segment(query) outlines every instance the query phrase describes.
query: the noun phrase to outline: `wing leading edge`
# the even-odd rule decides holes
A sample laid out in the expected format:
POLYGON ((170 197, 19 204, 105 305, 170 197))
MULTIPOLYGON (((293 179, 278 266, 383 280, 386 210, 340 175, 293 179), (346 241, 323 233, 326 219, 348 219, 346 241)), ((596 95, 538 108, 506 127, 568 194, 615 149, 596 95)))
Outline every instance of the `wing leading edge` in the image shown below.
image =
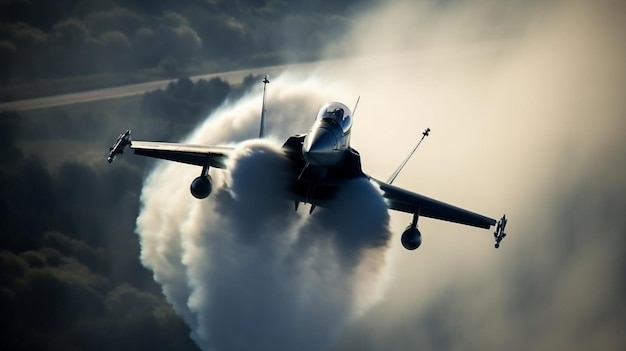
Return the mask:
POLYGON ((232 151, 233 147, 219 146, 208 146, 161 142, 131 141, 130 148, 138 155, 166 160, 200 166, 208 166, 218 168, 226 168, 225 161, 232 151))
POLYGON ((388 202, 390 209, 408 213, 417 213, 421 216, 487 229, 496 224, 496 220, 464 209, 423 196, 372 178, 379 186, 388 202))
MULTIPOLYGON (((487 229, 496 224, 496 220, 413 192, 401 188, 375 179, 370 178, 378 184, 391 209, 407 213, 417 213, 421 216, 487 229)), ((208 166, 218 168, 227 168, 225 163, 233 148, 224 146, 208 146, 161 142, 131 141, 130 148, 138 155, 200 166, 208 166)))

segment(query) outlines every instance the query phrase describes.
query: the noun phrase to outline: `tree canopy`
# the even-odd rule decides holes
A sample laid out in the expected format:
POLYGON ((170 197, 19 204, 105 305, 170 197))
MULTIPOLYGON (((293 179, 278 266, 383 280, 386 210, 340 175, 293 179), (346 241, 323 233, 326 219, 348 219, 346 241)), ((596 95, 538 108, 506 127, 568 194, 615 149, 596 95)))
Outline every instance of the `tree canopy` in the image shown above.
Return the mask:
POLYGON ((166 87, 125 102, 108 101, 88 103, 81 108, 55 108, 30 114, 4 111, 0 113, 0 290, 0 348, 4 350, 134 350, 138 348, 154 350, 198 350, 189 336, 190 330, 166 301, 151 274, 139 261, 139 243, 134 233, 139 207, 139 194, 145 171, 152 161, 138 158, 130 162, 121 157, 112 168, 105 162, 106 148, 122 126, 142 126, 146 138, 181 139, 224 101, 241 95, 253 84, 260 84, 261 77, 248 76, 241 85, 233 86, 218 78, 194 82, 184 77, 166 87))
POLYGON ((62 0, 58 1, 34 0, 4 0, 0 5, 0 81, 24 81, 87 74, 127 71, 155 67, 166 62, 182 67, 191 63, 206 61, 227 63, 231 65, 255 64, 255 58, 273 53, 291 52, 290 57, 306 56, 318 52, 324 44, 349 28, 353 10, 376 0, 356 0, 337 2, 322 0, 305 1, 301 0, 286 1, 276 0, 254 1, 247 0, 219 1, 185 0, 181 1, 113 0, 62 0))

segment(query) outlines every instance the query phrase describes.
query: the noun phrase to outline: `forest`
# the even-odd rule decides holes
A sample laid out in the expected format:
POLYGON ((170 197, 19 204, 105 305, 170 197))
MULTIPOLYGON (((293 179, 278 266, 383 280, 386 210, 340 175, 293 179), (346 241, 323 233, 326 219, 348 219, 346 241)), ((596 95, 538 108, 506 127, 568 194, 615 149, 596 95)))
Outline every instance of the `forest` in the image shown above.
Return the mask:
POLYGON ((133 350, 140 349, 163 350, 198 350, 189 336, 190 329, 171 308, 151 274, 139 261, 139 237, 134 233, 143 179, 155 161, 138 158, 120 157, 113 168, 106 163, 107 148, 125 127, 138 128, 146 139, 178 140, 190 132, 226 99, 236 99, 255 84, 261 85, 261 77, 248 76, 240 85, 233 86, 218 78, 193 82, 187 78, 177 80, 164 89, 153 91, 138 97, 94 102, 27 112, 0 111, 0 283, 0 348, 4 350, 133 350))
POLYGON ((355 0, 336 2, 325 0, 303 1, 266 0, 262 1, 242 0, 225 1, 213 0, 150 1, 146 0, 2 0, 0 4, 0 84, 39 83, 49 80, 79 76, 88 76, 101 80, 105 74, 129 75, 133 72, 151 70, 170 77, 180 76, 190 67, 213 70, 255 66, 316 59, 325 44, 350 28, 352 15, 375 0, 355 0))

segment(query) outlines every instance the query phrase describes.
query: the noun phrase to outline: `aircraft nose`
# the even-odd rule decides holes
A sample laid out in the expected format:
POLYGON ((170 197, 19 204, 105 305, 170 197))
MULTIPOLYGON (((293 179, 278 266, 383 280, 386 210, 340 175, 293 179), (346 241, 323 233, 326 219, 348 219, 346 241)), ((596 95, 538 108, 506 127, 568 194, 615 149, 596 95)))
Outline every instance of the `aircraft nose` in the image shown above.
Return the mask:
POLYGON ((329 165, 333 164, 338 153, 337 142, 335 135, 329 130, 325 128, 319 128, 305 137, 303 148, 303 156, 306 162, 315 165, 329 165))

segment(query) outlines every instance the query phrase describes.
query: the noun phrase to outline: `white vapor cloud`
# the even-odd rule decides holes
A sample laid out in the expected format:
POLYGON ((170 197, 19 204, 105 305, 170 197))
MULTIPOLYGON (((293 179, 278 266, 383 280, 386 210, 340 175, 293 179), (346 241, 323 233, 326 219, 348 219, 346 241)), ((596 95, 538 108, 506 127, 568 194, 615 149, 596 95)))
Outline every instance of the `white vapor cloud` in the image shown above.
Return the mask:
MULTIPOLYGON (((284 178, 290 174, 279 144, 270 140, 254 140, 239 142, 233 136, 245 139, 256 133, 259 121, 258 91, 240 101, 230 103, 210 117, 187 141, 208 144, 235 142, 235 153, 229 160, 228 170, 212 170, 215 191, 207 200, 195 200, 188 191, 191 180, 199 174, 199 168, 172 163, 160 163, 146 181, 142 194, 142 209, 136 224, 142 247, 141 261, 154 272, 154 277, 175 309, 191 327, 193 338, 203 350, 325 350, 332 346, 346 325, 360 315, 381 296, 384 287, 390 231, 387 208, 379 192, 365 179, 348 182, 330 208, 317 208, 310 217, 306 206, 295 213, 293 204, 283 196, 284 178)), ((267 123, 273 134, 295 133, 313 120, 316 107, 310 108, 312 97, 320 101, 319 86, 314 80, 297 81, 279 77, 272 84, 272 103, 281 105, 272 111, 267 123), (302 118, 303 105, 312 118, 302 118)))
MULTIPOLYGON (((509 218, 508 235, 499 251, 492 248, 492 233, 420 218, 423 244, 415 253, 403 252, 394 237, 391 248, 396 266, 385 299, 350 327, 334 350, 454 350, 493 349, 524 350, 623 349, 626 342, 623 332, 626 322, 623 302, 626 292, 624 249, 626 226, 622 212, 625 207, 626 113, 626 3, 615 1, 456 1, 388 2, 357 19, 357 29, 337 46, 364 57, 360 64, 345 65, 343 72, 362 96, 352 144, 361 152, 365 170, 384 177, 401 160, 427 125, 433 132, 397 179, 396 184, 496 218, 505 211, 509 218)), ((390 226, 398 234, 410 218, 392 213, 390 226)))
MULTIPOLYGON (((189 182, 200 172, 196 167, 160 164, 145 184, 138 230, 142 244, 142 260, 154 273, 171 303, 193 329, 195 340, 206 349, 266 349, 401 350, 496 349, 519 350, 572 349, 624 349, 626 281, 623 274, 626 225, 622 212, 625 207, 626 113, 626 7, 620 1, 392 1, 357 15, 354 31, 329 47, 329 53, 346 52, 356 58, 321 63, 314 72, 285 74, 271 83, 268 98, 268 129, 276 143, 308 129, 319 106, 326 101, 352 102, 361 97, 352 133, 352 144, 361 154, 364 171, 385 180, 428 127, 433 131, 394 184, 496 218, 505 211, 510 219, 507 237, 498 251, 493 249, 491 232, 420 218, 423 245, 414 253, 402 250, 398 235, 411 217, 393 213, 389 219, 377 193, 367 184, 350 184, 335 209, 317 210, 309 218, 306 207, 294 214, 291 204, 269 199, 252 181, 267 181, 259 160, 281 163, 276 145, 257 141, 241 144, 231 172, 213 171, 217 191, 206 201, 193 200, 188 192, 189 182)), ((261 91, 223 107, 190 137, 188 141, 210 145, 244 140, 257 135, 261 91)))

